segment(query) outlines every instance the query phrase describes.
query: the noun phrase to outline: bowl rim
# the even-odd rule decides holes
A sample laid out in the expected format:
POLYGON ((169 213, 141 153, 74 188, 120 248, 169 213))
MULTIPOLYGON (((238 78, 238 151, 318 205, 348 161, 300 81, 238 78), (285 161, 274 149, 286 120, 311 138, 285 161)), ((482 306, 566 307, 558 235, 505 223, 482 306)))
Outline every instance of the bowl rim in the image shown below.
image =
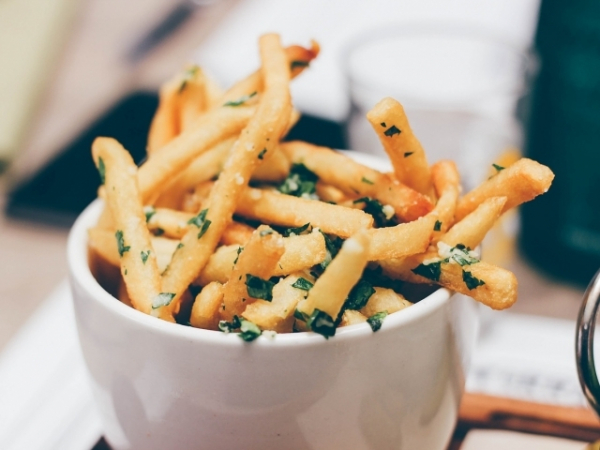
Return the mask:
MULTIPOLYGON (((272 338, 262 335, 253 342, 247 343, 238 337, 236 333, 225 333, 218 331, 201 329, 165 321, 146 314, 124 304, 107 292, 98 282, 91 272, 88 262, 88 230, 95 225, 104 205, 103 199, 96 199, 79 215, 69 234, 67 246, 67 259, 72 289, 76 285, 85 291, 86 296, 106 311, 136 325, 170 337, 225 346, 240 346, 249 345, 258 347, 269 346, 281 347, 321 345, 346 340, 362 339, 375 334, 367 322, 338 328, 334 337, 327 339, 315 332, 280 333, 272 338)), ((396 328, 406 326, 436 312, 450 301, 455 293, 441 287, 431 294, 412 306, 387 316, 377 334, 384 334, 396 328)), ((352 152, 344 151, 363 163, 371 160, 372 156, 364 153, 356 156, 352 152)))

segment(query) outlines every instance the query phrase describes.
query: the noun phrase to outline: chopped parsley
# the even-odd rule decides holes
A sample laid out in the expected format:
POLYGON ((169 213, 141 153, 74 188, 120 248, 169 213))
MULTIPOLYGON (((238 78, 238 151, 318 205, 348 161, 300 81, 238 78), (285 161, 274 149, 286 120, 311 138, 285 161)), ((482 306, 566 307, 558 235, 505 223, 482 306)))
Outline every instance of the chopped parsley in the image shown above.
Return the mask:
POLYGON ((98 159, 98 170, 100 178, 101 184, 104 184, 105 182, 105 164, 102 158, 100 156, 98 159))
POLYGON ((462 266, 474 264, 479 262, 479 260, 474 252, 464 245, 460 243, 453 247, 449 247, 448 245, 443 242, 438 242, 438 252, 441 257, 446 257, 445 262, 449 262, 458 264, 462 266))
POLYGON ((310 66, 308 61, 297 60, 293 60, 290 65, 290 69, 293 70, 296 68, 302 68, 310 66))
POLYGON ((336 329, 336 325, 334 321, 331 316, 324 312, 318 309, 315 309, 306 323, 309 328, 314 332, 322 335, 327 339, 335 335, 336 329))
POLYGON ((307 314, 297 309, 295 309, 294 314, 294 318, 306 322, 308 322, 310 318, 307 314))
POLYGON ((181 242, 179 242, 176 248, 176 250, 178 250, 184 247, 184 244, 181 242))
POLYGON ((387 129, 384 133, 385 136, 391 137, 396 134, 400 134, 402 132, 394 125, 393 125, 387 129))
POLYGON ((309 198, 316 198, 316 183, 319 178, 302 163, 294 163, 291 168, 287 177, 278 188, 281 193, 298 197, 309 198))
POLYGON ((384 210, 384 205, 377 200, 370 197, 363 197, 353 201, 354 204, 363 203, 365 204, 363 211, 373 216, 375 223, 377 227, 383 227, 389 224, 389 220, 384 210))
POLYGON ((164 306, 168 306, 174 298, 175 297, 175 293, 159 293, 152 301, 152 309, 157 309, 164 306))
POLYGON ((372 185, 374 184, 374 182, 370 180, 363 176, 361 180, 364 183, 372 185))
POLYGON ((268 301, 272 301, 272 290, 275 283, 252 275, 250 274, 246 274, 246 283, 248 295, 254 298, 261 299, 268 301))
POLYGON ((123 233, 121 230, 117 230, 115 234, 115 238, 116 236, 118 250, 120 257, 124 257, 123 256, 124 253, 130 250, 130 246, 126 246, 124 240, 123 233))
POLYGON ((381 122, 380 125, 385 128, 386 127, 386 123, 385 122, 381 122))
POLYGON ((182 93, 185 88, 186 88, 187 84, 191 79, 195 77, 199 70, 198 66, 194 65, 184 71, 183 78, 178 91, 179 94, 182 93))
POLYGON ((494 163, 494 164, 491 165, 496 169, 497 172, 499 172, 505 169, 505 167, 498 165, 494 163))
POLYGON ((467 271, 463 269, 462 277, 465 284, 469 290, 472 290, 476 288, 485 284, 484 280, 479 279, 472 275, 472 273, 467 271))
POLYGON ((154 230, 155 236, 162 236, 165 232, 165 230, 159 227, 160 228, 158 228, 154 230))
POLYGON ((433 231, 441 231, 442 222, 437 220, 436 220, 435 224, 433 229, 435 230, 433 231))
POLYGON ((434 262, 431 262, 427 264, 423 263, 418 266, 411 271, 416 274, 424 277, 429 279, 433 281, 439 281, 441 274, 441 265, 442 261, 438 261, 434 262))
POLYGON ((258 155, 258 159, 263 160, 265 153, 266 155, 267 150, 265 147, 258 155))
POLYGON ((405 158, 413 154, 415 152, 405 152, 404 155, 405 158))
POLYGON ((256 339, 261 335, 261 331, 259 327, 254 323, 243 318, 239 318, 240 324, 240 330, 239 337, 245 341, 250 342, 256 339))
POLYGON ((345 309, 358 310, 362 309, 367 303, 370 298, 375 292, 373 285, 369 282, 361 278, 358 282, 353 288, 350 292, 345 302, 344 307, 345 309))
POLYGON ((211 221, 206 219, 206 214, 207 216, 208 209, 203 209, 198 215, 193 217, 194 218, 189 219, 187 223, 195 226, 199 228, 200 230, 197 236, 198 240, 205 234, 211 224, 211 221))
POLYGON ((344 241, 343 239, 337 236, 333 235, 329 235, 321 232, 324 236, 326 247, 326 256, 323 262, 322 262, 317 266, 324 270, 328 266, 332 260, 338 253, 344 241))
POLYGON ((306 279, 302 277, 300 277, 291 285, 292 287, 306 291, 309 291, 314 285, 313 283, 306 279))
POLYGON ((146 263, 148 258, 150 254, 150 250, 146 251, 141 250, 141 259, 144 265, 146 263))
POLYGON ((218 329, 225 333, 229 333, 235 330, 240 328, 241 324, 239 317, 235 314, 231 322, 228 322, 224 320, 220 320, 218 324, 218 329))
POLYGON ((238 106, 242 105, 247 101, 256 95, 258 95, 256 91, 250 94, 246 95, 245 95, 236 100, 231 101, 227 101, 223 106, 237 107, 238 106))
POLYGON ((295 236, 295 235, 300 236, 298 235, 306 234, 306 232, 311 232, 312 228, 310 222, 307 223, 299 227, 285 229, 282 233, 284 237, 295 236))
POLYGON ((146 221, 147 224, 156 213, 156 211, 154 207, 152 206, 145 206, 143 210, 145 215, 146 221))
POLYGON ((239 257, 240 254, 243 250, 243 246, 239 246, 236 252, 237 254, 235 260, 233 262, 234 265, 237 264, 239 257))
POLYGON ((387 311, 381 311, 367 318, 367 321, 371 327, 373 331, 373 332, 377 332, 381 327, 383 323, 383 320, 387 317, 388 313, 387 311))

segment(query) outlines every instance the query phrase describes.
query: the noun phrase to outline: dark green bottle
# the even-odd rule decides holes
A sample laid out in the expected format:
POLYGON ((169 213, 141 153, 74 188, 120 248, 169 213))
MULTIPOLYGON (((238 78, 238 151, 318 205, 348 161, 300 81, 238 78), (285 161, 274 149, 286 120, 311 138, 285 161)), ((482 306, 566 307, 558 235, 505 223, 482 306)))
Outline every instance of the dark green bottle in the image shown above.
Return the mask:
POLYGON ((586 285, 600 266, 600 0, 543 0, 541 8, 536 39, 536 46, 540 60, 540 70, 532 95, 531 115, 527 132, 526 155, 550 167, 556 175, 553 185, 548 193, 522 207, 522 228, 520 243, 524 255, 541 268, 559 278, 586 285))

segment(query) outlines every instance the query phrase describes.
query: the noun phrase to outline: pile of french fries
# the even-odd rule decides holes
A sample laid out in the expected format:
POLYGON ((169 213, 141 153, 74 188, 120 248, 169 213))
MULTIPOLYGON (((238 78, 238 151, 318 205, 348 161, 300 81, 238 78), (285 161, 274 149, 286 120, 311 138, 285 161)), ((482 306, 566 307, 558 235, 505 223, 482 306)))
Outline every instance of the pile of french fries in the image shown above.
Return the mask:
POLYGON ((402 293, 415 284, 438 285, 467 295, 494 309, 507 308, 517 300, 517 280, 511 272, 479 260, 474 250, 502 213, 547 191, 554 175, 547 167, 525 158, 508 167, 495 166, 498 173, 461 197, 460 178, 453 161, 441 161, 430 166, 422 146, 412 132, 401 104, 390 98, 383 99, 366 115, 392 163, 393 173, 379 172, 331 149, 302 142, 281 142, 300 115, 293 109, 289 89, 290 80, 301 73, 319 53, 319 45, 282 47, 278 35, 270 34, 259 38, 261 69, 224 92, 197 66, 189 66, 161 88, 159 105, 148 136, 148 160, 138 168, 127 151, 114 139, 99 136, 91 149, 102 183, 99 192, 106 205, 96 227, 89 230, 90 251, 104 262, 120 268, 119 300, 138 310, 162 319, 211 330, 237 333, 248 342, 264 333, 312 330, 330 338, 338 327, 367 321, 376 332, 387 315, 412 305, 402 293))

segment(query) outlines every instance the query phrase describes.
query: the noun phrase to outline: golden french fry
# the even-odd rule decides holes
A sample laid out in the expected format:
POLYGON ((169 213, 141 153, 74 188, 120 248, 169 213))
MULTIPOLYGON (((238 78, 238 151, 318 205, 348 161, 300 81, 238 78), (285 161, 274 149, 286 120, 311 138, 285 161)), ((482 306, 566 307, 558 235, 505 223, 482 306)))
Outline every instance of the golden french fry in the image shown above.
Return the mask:
POLYGON ((472 211, 487 198, 505 196, 507 200, 503 210, 504 212, 525 202, 529 201, 548 190, 554 177, 553 172, 547 167, 527 158, 523 158, 510 166, 502 170, 465 195, 459 201, 456 212, 456 220, 460 220, 472 211))
MULTIPOLYGON (((290 73, 287 59, 277 35, 271 34, 260 37, 261 69, 265 85, 265 89, 255 115, 250 120, 233 147, 231 154, 211 192, 208 202, 208 208, 198 214, 198 230, 190 229, 182 239, 183 247, 175 253, 169 267, 163 275, 163 289, 176 292, 176 299, 199 274, 217 245, 227 225, 231 222, 234 211, 258 161, 258 156, 266 150, 272 151, 286 128, 291 109, 289 86, 290 73)), ((225 109, 236 110, 240 107, 221 107, 214 111, 225 109)), ((201 117, 207 117, 212 111, 201 117)))
POLYGON ((222 318, 229 321, 235 316, 240 316, 247 306, 258 299, 271 300, 273 284, 269 281, 280 258, 285 251, 284 242, 282 236, 267 226, 260 226, 253 234, 251 238, 245 246, 234 265, 230 278, 223 288, 223 307, 219 314, 222 318))
POLYGON ((316 193, 320 200, 324 202, 338 204, 349 202, 348 206, 352 206, 352 200, 349 199, 348 195, 341 190, 334 186, 327 184, 320 180, 316 184, 316 193))
POLYGON ((385 311, 389 314, 393 313, 412 305, 412 303, 407 300, 401 295, 391 289, 379 287, 374 287, 375 292, 372 294, 367 303, 360 311, 365 317, 370 317, 378 312, 385 311))
POLYGON ((225 230, 221 238, 220 243, 224 245, 232 245, 237 244, 242 245, 246 244, 252 235, 255 230, 256 229, 244 223, 233 221, 225 230))
POLYGON ((209 101, 207 97, 206 77, 200 67, 196 65, 190 65, 185 69, 177 94, 177 98, 179 109, 178 113, 179 127, 180 133, 190 129, 200 116, 209 109, 209 101))
POLYGON ((420 143, 412 131, 402 105, 394 99, 388 97, 380 101, 367 115, 368 120, 378 136, 393 165, 395 174, 399 181, 421 193, 431 197, 433 193, 430 170, 425 153, 420 143))
POLYGON ((291 163, 281 151, 278 149, 270 153, 269 157, 264 160, 256 169, 251 178, 254 180, 266 182, 279 182, 284 180, 289 172, 291 163))
POLYGON ((372 261, 376 261, 394 258, 400 258, 420 253, 426 251, 431 241, 437 216, 433 215, 427 215, 412 222, 401 224, 391 227, 379 228, 366 230, 366 233, 370 240, 368 260, 372 261))
POLYGON ((454 223, 454 217, 457 203, 460 192, 460 176, 454 162, 444 160, 436 163, 432 166, 431 171, 432 179, 438 199, 434 212, 437 216, 437 220, 434 226, 434 240, 445 233, 454 223))
MULTIPOLYGON (((282 276, 305 270, 324 261, 326 257, 327 253, 324 237, 321 233, 316 230, 309 234, 297 236, 290 236, 283 239, 284 241, 285 250, 273 272, 273 276, 282 276)), ((197 280, 196 284, 205 285, 212 281, 217 281, 224 283, 228 281, 230 277, 236 260, 242 249, 238 244, 219 247, 211 257, 197 280)))
POLYGON ((148 314, 168 320, 174 320, 170 310, 164 307, 172 300, 171 292, 162 292, 156 257, 153 251, 148 230, 145 226, 145 218, 136 180, 136 166, 131 156, 116 140, 108 138, 97 138, 92 145, 92 153, 106 188, 106 200, 115 222, 115 235, 120 261, 121 273, 125 282, 130 299, 135 308, 148 314))
POLYGON ((349 195, 359 197, 367 196, 377 199, 384 205, 388 204, 394 209, 394 213, 403 221, 411 221, 426 214, 432 210, 433 206, 429 198, 404 185, 391 177, 376 170, 363 165, 342 154, 325 147, 321 147, 298 141, 281 143, 281 149, 292 162, 303 164, 318 176, 320 180, 341 190, 349 195))
POLYGON ((177 111, 178 107, 177 94, 181 80, 181 75, 177 74, 163 85, 159 92, 159 104, 151 123, 147 141, 147 154, 151 155, 175 138, 179 133, 177 111))
POLYGON ((358 311, 354 310, 350 310, 348 309, 343 312, 339 327, 342 327, 356 324, 366 322, 367 318, 363 314, 358 311))
POLYGON ((339 252, 316 281, 314 285, 308 292, 307 298, 299 303, 297 310, 306 317, 310 318, 316 310, 328 315, 330 323, 326 327, 331 329, 323 331, 326 336, 336 334, 333 324, 337 318, 351 290, 361 277, 368 260, 369 248, 369 240, 365 231, 361 231, 345 241, 339 252))
MULTIPOLYGON (((89 240, 89 245, 103 260, 116 267, 120 267, 120 259, 114 230, 95 227, 88 230, 89 240)), ((178 241, 162 237, 157 237, 151 236, 151 245, 157 260, 159 273, 164 271, 171 259, 172 255, 176 250, 179 243, 178 241)))
POLYGON ((195 327, 212 330, 218 330, 219 315, 219 311, 222 307, 223 303, 223 296, 224 292, 223 285, 217 282, 211 282, 203 288, 201 292, 197 296, 193 304, 190 317, 190 324, 195 327))
MULTIPOLYGON (((291 275, 281 280, 273 287, 273 299, 269 301, 259 299, 247 306, 242 315, 245 319, 249 320, 257 325, 262 329, 272 330, 279 333, 293 332, 294 312, 298 302, 305 297, 306 291, 293 286, 301 276, 297 275, 291 275)), ((312 282, 313 278, 302 275, 312 282)))
POLYGON ((140 192, 144 203, 149 203, 152 198, 158 195, 161 190, 175 180, 176 176, 196 158, 222 141, 240 132, 254 114, 257 108, 240 106, 235 108, 220 107, 203 114, 189 131, 182 133, 154 153, 140 168, 138 172, 138 180, 140 192))
POLYGON ((510 307, 517 300, 517 280, 512 272, 490 264, 476 260, 462 265, 454 261, 448 262, 443 261, 438 252, 429 252, 425 254, 401 260, 382 261, 380 264, 383 269, 383 273, 391 278, 417 283, 434 283, 470 297, 494 309, 504 309, 510 307))
POLYGON ((506 197, 492 197, 485 200, 473 211, 466 216, 460 221, 454 224, 440 239, 443 242, 452 247, 461 244, 472 249, 477 247, 502 213, 507 200, 506 197))
MULTIPOLYGON (((295 45, 285 48, 285 54, 291 71, 290 76, 293 78, 300 74, 310 63, 314 59, 318 56, 320 49, 319 44, 312 40, 310 49, 295 45)), ((228 90, 219 101, 219 106, 228 102, 234 102, 249 95, 256 92, 260 92, 264 89, 263 76, 262 72, 259 70, 237 83, 228 90)))
POLYGON ((243 193, 235 212, 241 216, 270 224, 288 227, 298 227, 310 222, 313 227, 319 227, 323 232, 345 237, 349 236, 364 228, 370 228, 373 224, 373 217, 360 210, 282 194, 276 191, 252 188, 248 188, 243 193))
POLYGON ((133 308, 134 307, 129 296, 127 292, 127 288, 122 278, 119 282, 117 297, 121 302, 133 308))

